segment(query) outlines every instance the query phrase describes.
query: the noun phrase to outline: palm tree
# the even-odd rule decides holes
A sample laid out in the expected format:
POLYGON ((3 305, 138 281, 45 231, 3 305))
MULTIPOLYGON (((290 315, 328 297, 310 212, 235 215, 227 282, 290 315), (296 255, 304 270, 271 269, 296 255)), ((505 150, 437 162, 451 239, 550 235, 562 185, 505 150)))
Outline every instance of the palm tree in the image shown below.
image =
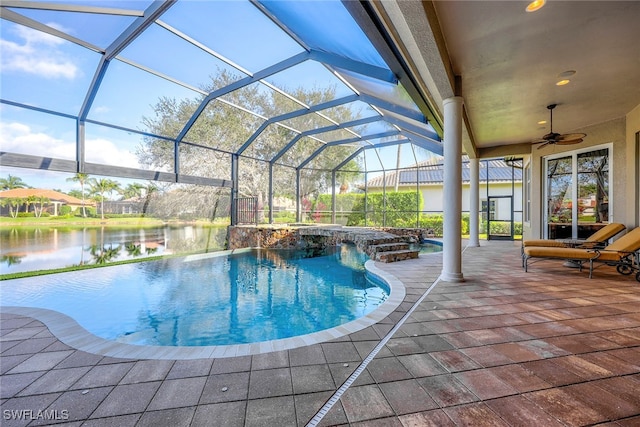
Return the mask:
POLYGON ((67 178, 66 182, 67 181, 76 182, 80 183, 81 187, 82 197, 82 211, 83 217, 86 217, 85 198, 85 184, 89 179, 89 175, 85 173, 76 173, 73 177, 67 178))
POLYGON ((24 199, 22 198, 17 198, 13 197, 15 198, 4 198, 0 199, 0 206, 9 206, 9 211, 10 215, 12 218, 16 218, 18 214, 19 207, 24 203, 24 199), (14 208, 15 206, 15 210, 14 212, 14 208))
POLYGON ((22 258, 26 257, 25 256, 6 254, 8 255, 4 255, 0 256, 0 263, 2 263, 6 262, 7 266, 10 266, 21 263, 22 258))
POLYGON ((136 245, 136 244, 132 242, 130 243, 125 244, 125 249, 128 255, 134 257, 140 256, 142 253, 142 249, 140 244, 136 245))
POLYGON ((101 219, 104 219, 104 205, 105 193, 111 193, 118 190, 120 188, 120 184, 118 182, 108 179, 103 178, 101 179, 90 178, 88 181, 90 188, 92 194, 96 195, 101 204, 101 219))
POLYGON ((139 183, 131 183, 127 185, 127 186, 122 192, 123 197, 126 199, 136 198, 140 198, 142 195, 142 191, 146 187, 139 183))
POLYGON ((39 196, 35 196, 35 200, 33 203, 34 209, 34 213, 36 217, 41 217, 44 210, 44 205, 50 201, 51 200, 46 197, 41 195, 39 196))
POLYGON ((143 204, 142 213, 143 217, 146 214, 153 194, 159 191, 159 189, 153 182, 149 182, 147 186, 144 187, 146 193, 145 198, 145 200, 143 204))
POLYGON ((25 213, 28 213, 29 207, 31 204, 35 205, 36 201, 37 200, 35 195, 29 195, 25 200, 25 213))
POLYGON ((109 262, 119 255, 121 247, 114 247, 110 244, 109 247, 100 245, 90 245, 89 251, 93 258, 95 264, 101 265, 109 262))
POLYGON ((23 188, 27 187, 26 183, 19 177, 13 176, 9 174, 7 179, 1 178, 0 181, 0 188, 3 190, 7 190, 19 188, 23 188))

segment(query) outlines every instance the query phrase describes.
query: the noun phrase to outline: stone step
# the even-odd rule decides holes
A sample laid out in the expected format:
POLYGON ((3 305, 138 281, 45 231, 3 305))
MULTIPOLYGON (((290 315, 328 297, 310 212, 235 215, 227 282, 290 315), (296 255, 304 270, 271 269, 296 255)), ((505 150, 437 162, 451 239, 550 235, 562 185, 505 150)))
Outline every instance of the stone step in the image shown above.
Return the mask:
POLYGON ((386 237, 371 239, 360 239, 359 241, 363 244, 368 246, 372 246, 386 244, 400 243, 407 242, 407 239, 400 237, 392 236, 390 237, 386 237))
POLYGON ((374 253, 403 250, 409 249, 409 244, 406 242, 396 242, 392 243, 387 243, 372 245, 369 246, 369 250, 374 253))
POLYGON ((386 263, 393 262, 401 261, 409 259, 414 259, 418 258, 419 251, 409 250, 399 250, 395 251, 377 252, 375 260, 386 263))

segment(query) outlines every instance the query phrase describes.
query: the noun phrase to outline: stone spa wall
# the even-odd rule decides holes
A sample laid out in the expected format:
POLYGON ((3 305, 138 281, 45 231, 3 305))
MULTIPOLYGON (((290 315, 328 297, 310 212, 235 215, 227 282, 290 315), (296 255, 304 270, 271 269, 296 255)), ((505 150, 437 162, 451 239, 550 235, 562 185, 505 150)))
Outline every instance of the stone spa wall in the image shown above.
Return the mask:
POLYGON ((322 248, 328 246, 334 246, 344 241, 355 243, 359 249, 366 251, 368 245, 387 242, 402 241, 418 242, 433 235, 429 230, 414 228, 373 228, 319 225, 320 226, 276 225, 244 225, 240 226, 230 226, 228 232, 228 249, 237 249, 251 247, 285 249, 307 249, 322 248))
MULTIPOLYGON (((318 245, 325 245, 326 238, 323 236, 318 236, 314 245, 313 239, 302 239, 298 231, 301 227, 284 225, 252 226, 242 225, 244 226, 230 226, 228 229, 228 249, 236 249, 252 247, 257 248, 296 249, 305 249, 318 245)), ((326 242, 326 245, 330 245, 330 242, 326 242)), ((337 243, 333 242, 334 246, 337 243)))

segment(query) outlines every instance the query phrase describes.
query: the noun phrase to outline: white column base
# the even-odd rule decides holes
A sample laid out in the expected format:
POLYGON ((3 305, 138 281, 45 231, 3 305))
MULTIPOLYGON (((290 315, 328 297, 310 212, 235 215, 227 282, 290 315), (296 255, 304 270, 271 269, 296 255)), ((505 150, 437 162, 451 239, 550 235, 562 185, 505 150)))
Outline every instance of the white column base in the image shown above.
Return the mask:
POLYGON ((444 281, 457 283, 464 282, 465 280, 462 273, 457 273, 445 272, 443 271, 440 276, 440 280, 444 281))

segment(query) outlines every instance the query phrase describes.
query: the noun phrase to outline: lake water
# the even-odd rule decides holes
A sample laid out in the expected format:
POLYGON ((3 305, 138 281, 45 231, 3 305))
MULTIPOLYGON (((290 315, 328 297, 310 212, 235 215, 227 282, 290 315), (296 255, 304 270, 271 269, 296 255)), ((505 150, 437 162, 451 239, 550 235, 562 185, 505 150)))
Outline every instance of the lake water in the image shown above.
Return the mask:
POLYGON ((3 274, 65 267, 89 264, 105 264, 110 262, 151 256, 202 251, 216 251, 224 249, 227 227, 205 227, 188 225, 179 227, 169 226, 150 228, 138 228, 90 227, 84 228, 50 227, 35 228, 31 227, 0 228, 0 273, 3 274))

